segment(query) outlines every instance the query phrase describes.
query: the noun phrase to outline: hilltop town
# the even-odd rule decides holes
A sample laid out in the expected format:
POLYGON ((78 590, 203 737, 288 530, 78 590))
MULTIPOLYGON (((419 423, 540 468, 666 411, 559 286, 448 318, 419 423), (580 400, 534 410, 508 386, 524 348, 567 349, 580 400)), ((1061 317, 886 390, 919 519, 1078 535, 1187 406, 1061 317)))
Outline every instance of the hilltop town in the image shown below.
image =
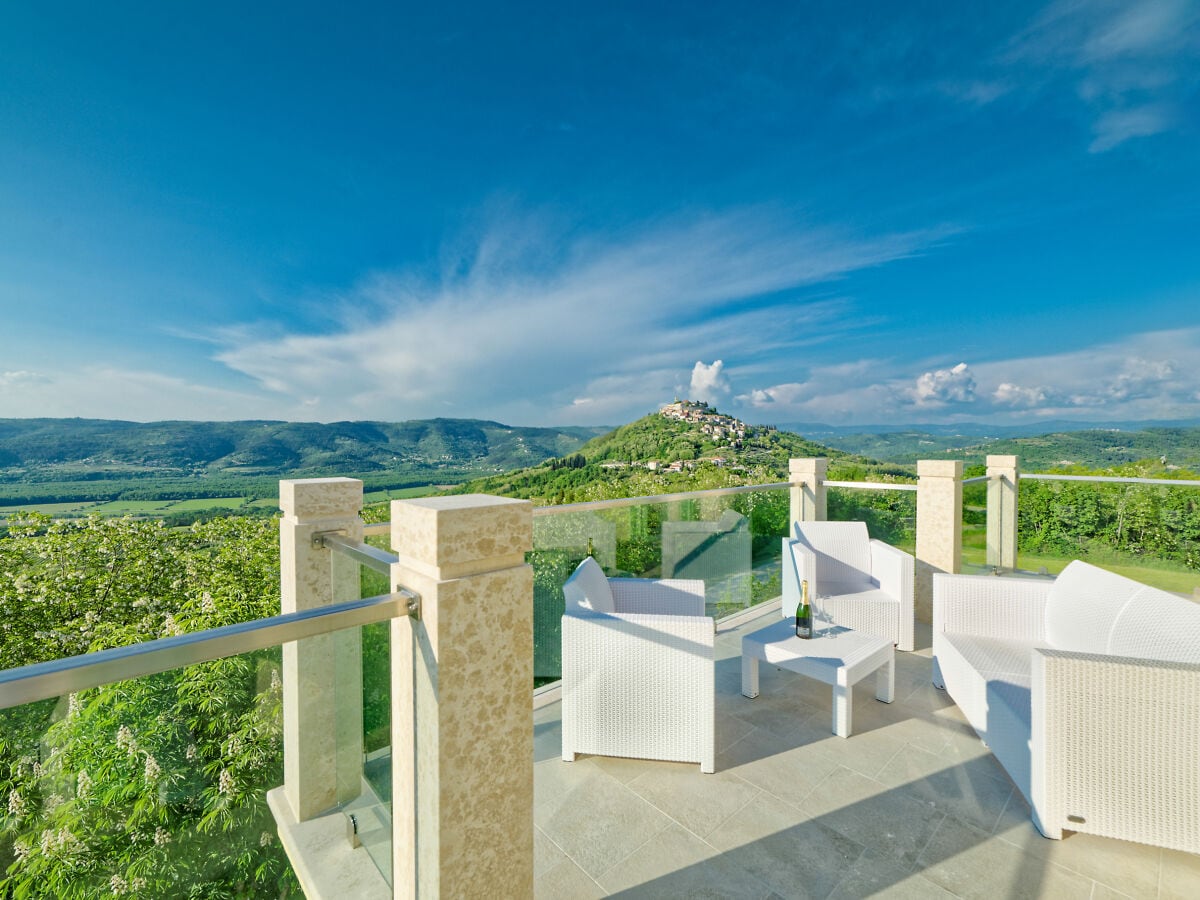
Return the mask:
POLYGON ((714 442, 727 443, 732 449, 741 449, 743 441, 755 432, 753 428, 740 420, 728 415, 717 413, 706 401, 677 400, 662 407, 659 412, 664 418, 677 420, 698 425, 703 433, 711 437, 714 442))

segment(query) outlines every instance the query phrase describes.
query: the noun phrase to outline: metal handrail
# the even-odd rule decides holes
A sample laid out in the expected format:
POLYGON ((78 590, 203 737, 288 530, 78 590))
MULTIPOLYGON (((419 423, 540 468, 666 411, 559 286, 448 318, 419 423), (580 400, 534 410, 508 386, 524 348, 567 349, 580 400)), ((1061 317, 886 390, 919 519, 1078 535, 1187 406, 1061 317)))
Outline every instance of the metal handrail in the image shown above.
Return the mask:
POLYGON ((831 481, 823 481, 824 486, 831 487, 854 489, 879 490, 917 491, 919 486, 912 484, 880 482, 831 481))
POLYGON ((1133 477, 1098 476, 1080 475, 1064 475, 1029 473, 1020 473, 1019 478, 1023 480, 1070 481, 1109 483, 1141 484, 1163 486, 1200 487, 1200 480, 1160 479, 1133 477))
POLYGON ((399 561, 398 555, 364 543, 352 541, 337 532, 319 532, 313 536, 314 544, 340 553, 352 559, 357 563, 381 574, 390 575, 392 565, 399 561))
POLYGON ((962 480, 962 485, 967 485, 977 483, 986 482, 990 480, 991 476, 987 475, 982 475, 962 480))
POLYGON ((648 495, 636 497, 611 499, 545 506, 533 507, 533 516, 551 515, 570 512, 586 511, 615 508, 652 503, 662 503, 693 499, 698 499, 759 491, 789 488, 793 486, 790 482, 768 484, 748 485, 666 494, 648 495))
POLYGON ((51 698, 102 685, 258 650, 343 629, 385 621, 409 614, 410 591, 398 592, 276 616, 0 671, 0 709, 51 698))

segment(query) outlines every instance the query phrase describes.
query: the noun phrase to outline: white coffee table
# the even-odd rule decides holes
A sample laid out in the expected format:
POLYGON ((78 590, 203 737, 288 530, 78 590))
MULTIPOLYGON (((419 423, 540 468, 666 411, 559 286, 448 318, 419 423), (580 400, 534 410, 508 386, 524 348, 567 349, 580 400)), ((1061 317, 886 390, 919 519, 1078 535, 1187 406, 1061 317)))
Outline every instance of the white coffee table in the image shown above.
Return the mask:
POLYGON ((837 626, 814 623, 814 637, 806 640, 795 636, 794 619, 782 619, 742 638, 742 695, 752 699, 759 695, 758 667, 761 660, 831 685, 833 689, 832 732, 841 737, 848 737, 852 730, 852 686, 876 671, 876 699, 890 704, 894 697, 894 647, 890 640, 837 626))

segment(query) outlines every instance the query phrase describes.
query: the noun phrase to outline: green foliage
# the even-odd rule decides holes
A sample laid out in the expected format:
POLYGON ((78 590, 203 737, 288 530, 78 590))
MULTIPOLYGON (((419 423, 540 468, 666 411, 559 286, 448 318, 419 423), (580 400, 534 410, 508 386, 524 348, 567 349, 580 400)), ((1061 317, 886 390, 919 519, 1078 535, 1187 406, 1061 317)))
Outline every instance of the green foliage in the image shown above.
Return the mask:
POLYGON ((1021 484, 1019 499, 1018 534, 1019 550, 1037 554, 1082 557, 1105 551, 1172 561, 1191 569, 1200 569, 1200 488, 1165 487, 1131 484, 1102 484, 1082 482, 1051 482, 1024 480, 1021 484))
MULTIPOLYGON (((276 648, 87 690, 63 699, 0 711, 0 860, 8 873, 0 882, 0 895, 16 898, 169 897, 280 897, 297 889, 285 856, 274 839, 275 826, 263 793, 282 780, 279 652, 276 648)), ((0 545, 0 667, 4 668, 268 616, 278 612, 278 536, 274 520, 221 518, 176 531, 152 522, 95 518, 67 523, 29 515, 18 518, 0 545)))

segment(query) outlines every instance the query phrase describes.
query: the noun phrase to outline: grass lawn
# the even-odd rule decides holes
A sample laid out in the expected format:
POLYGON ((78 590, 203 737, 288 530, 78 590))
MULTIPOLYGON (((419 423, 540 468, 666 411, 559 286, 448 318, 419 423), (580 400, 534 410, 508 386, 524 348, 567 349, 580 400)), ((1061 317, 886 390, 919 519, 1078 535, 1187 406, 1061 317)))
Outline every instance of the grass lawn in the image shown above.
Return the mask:
POLYGON ((195 511, 218 508, 236 509, 242 507, 248 499, 242 496, 234 497, 204 498, 177 501, 169 506, 169 512, 195 511))
POLYGON ((63 515, 82 514, 95 508, 96 504, 90 500, 82 502, 70 502, 7 506, 0 506, 0 516, 4 516, 21 511, 37 512, 52 515, 63 515))
POLYGON ((364 493, 364 503, 369 504, 382 502, 397 499, 404 499, 429 496, 439 493, 439 487, 431 485, 389 490, 373 491, 364 493))
POLYGON ((166 510, 171 504, 171 500, 115 500, 93 506, 88 512, 96 512, 106 516, 123 515, 148 515, 166 510))

